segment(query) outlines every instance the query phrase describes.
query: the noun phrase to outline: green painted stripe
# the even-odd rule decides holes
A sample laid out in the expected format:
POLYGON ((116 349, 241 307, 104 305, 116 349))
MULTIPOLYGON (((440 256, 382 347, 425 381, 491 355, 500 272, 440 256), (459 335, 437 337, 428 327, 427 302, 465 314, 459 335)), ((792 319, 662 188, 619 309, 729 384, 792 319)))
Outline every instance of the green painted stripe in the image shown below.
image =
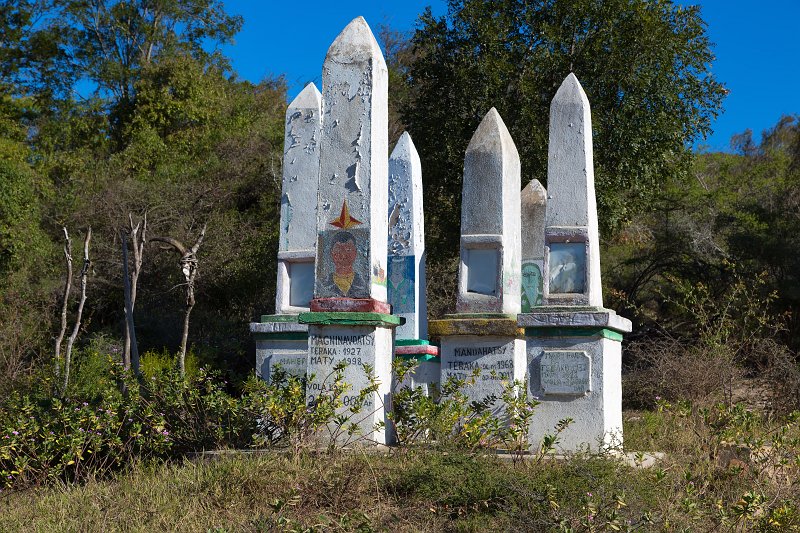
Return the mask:
POLYGON ((325 325, 343 325, 366 326, 395 327, 402 324, 406 321, 401 317, 388 314, 367 312, 308 312, 299 314, 299 322, 304 324, 325 325))
POLYGON ((429 354, 395 354, 395 357, 404 360, 415 360, 421 362, 428 362, 428 361, 440 363, 440 357, 429 354))
POLYGON ((429 345, 430 341, 426 340, 414 339, 397 339, 395 342, 396 346, 410 346, 425 345, 429 345))
POLYGON ((256 340, 308 340, 308 334, 301 332, 280 332, 272 333, 262 332, 258 332, 253 334, 253 338, 256 340))
POLYGON ((292 314, 288 314, 284 315, 262 315, 260 321, 265 323, 272 322, 298 322, 298 315, 292 314))
POLYGON ((607 328, 593 327, 566 328, 562 327, 544 327, 540 328, 526 328, 525 333, 526 337, 581 337, 600 336, 607 339, 621 342, 623 339, 623 335, 607 328))

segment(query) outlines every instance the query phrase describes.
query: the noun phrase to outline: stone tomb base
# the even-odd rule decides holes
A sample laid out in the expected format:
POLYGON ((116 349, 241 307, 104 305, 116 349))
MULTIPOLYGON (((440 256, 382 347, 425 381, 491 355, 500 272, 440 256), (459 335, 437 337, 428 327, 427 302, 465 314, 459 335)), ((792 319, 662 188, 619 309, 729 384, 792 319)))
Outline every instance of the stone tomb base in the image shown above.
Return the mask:
POLYGON ((529 393, 542 403, 536 408, 529 431, 529 442, 532 449, 537 449, 545 435, 553 434, 559 421, 568 418, 574 420, 560 436, 556 449, 563 452, 594 451, 611 448, 622 449, 622 416, 621 349, 622 333, 631 331, 631 321, 616 315, 613 311, 600 308, 574 309, 539 307, 535 312, 519 315, 517 323, 525 328, 528 367, 527 376, 529 393))
MULTIPOLYGON (((444 383, 452 377, 469 381, 478 373, 474 383, 465 387, 464 392, 471 401, 483 401, 490 396, 500 397, 506 383, 511 383, 515 380, 523 381, 525 377, 525 342, 522 338, 522 331, 517 328, 516 320, 505 315, 447 315, 445 319, 430 322, 429 335, 440 338, 441 374, 441 382, 444 383)), ((496 400, 491 408, 494 415, 503 418, 505 410, 501 400, 496 400)))
POLYGON ((397 317, 380 313, 322 312, 301 313, 300 321, 308 325, 308 367, 307 402, 313 403, 322 395, 331 395, 337 365, 344 364, 343 381, 350 388, 340 396, 342 403, 336 414, 348 416, 348 422, 339 431, 332 423, 326 434, 320 435, 321 439, 332 438, 332 432, 336 432, 335 439, 339 445, 358 444, 392 444, 394 440, 393 426, 386 416, 391 409, 392 353, 394 328, 401 323, 397 317), (365 366, 369 367, 378 384, 377 390, 368 394, 360 411, 354 414, 351 410, 358 402, 360 392, 371 385, 365 366), (347 434, 350 424, 356 424, 359 430, 353 434, 347 434))
POLYGON ((288 374, 299 377, 305 376, 307 370, 308 344, 308 325, 299 323, 297 315, 263 315, 260 322, 250 323, 250 330, 253 334, 256 345, 256 375, 269 383, 277 364, 288 374))
POLYGON ((416 362, 416 367, 405 375, 403 380, 398 386, 402 388, 421 388, 426 396, 430 396, 434 390, 439 390, 441 371, 441 361, 439 355, 439 348, 424 340, 408 339, 396 340, 395 347, 395 359, 416 362))

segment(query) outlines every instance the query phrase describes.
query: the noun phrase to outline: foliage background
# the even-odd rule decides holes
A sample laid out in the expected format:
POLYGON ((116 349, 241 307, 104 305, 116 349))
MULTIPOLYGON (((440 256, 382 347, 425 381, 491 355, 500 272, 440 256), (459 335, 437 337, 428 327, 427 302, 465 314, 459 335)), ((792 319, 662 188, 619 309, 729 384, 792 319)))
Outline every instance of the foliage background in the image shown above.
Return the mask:
MULTIPOLYGON (((568 72, 576 72, 592 103, 606 304, 635 320, 632 342, 672 339, 688 347, 707 333, 695 316, 705 312, 711 324, 723 323, 732 301, 742 322, 733 328, 736 361, 751 375, 773 365, 776 357, 795 365, 799 333, 796 226, 800 172, 799 118, 789 114, 760 138, 747 131, 733 138, 731 153, 694 153, 689 146, 709 132, 710 121, 720 110, 726 89, 711 73, 713 55, 699 11, 665 1, 451 0, 443 18, 422 12, 417 30, 409 36, 384 26, 378 30, 390 70, 390 139, 408 129, 422 155, 426 205, 429 281, 429 315, 434 318, 452 310, 455 297, 462 157, 472 132, 490 107, 498 107, 521 152, 524 181, 536 178, 545 183, 549 101, 568 72), (750 327, 743 305, 757 303, 770 327, 750 327), (687 305, 701 291, 704 298, 687 305)), ((124 328, 120 229, 148 214, 148 236, 169 236, 191 245, 204 223, 209 227, 199 258, 196 307, 191 321, 190 344, 199 361, 240 380, 252 369, 252 343, 246 324, 273 310, 276 245, 286 89, 283 79, 266 79, 256 84, 239 80, 216 46, 231 41, 242 24, 217 0, 192 2, 1 0, 0 5, 0 384, 2 390, 23 387, 51 364, 64 273, 60 227, 67 226, 77 241, 90 225, 94 233, 88 301, 78 345, 83 350, 102 337, 118 343, 124 328)), ((179 344, 184 299, 181 274, 174 255, 150 243, 146 248, 135 314, 141 350, 172 353, 179 344)), ((651 357, 631 348, 624 357, 632 369, 651 357)))

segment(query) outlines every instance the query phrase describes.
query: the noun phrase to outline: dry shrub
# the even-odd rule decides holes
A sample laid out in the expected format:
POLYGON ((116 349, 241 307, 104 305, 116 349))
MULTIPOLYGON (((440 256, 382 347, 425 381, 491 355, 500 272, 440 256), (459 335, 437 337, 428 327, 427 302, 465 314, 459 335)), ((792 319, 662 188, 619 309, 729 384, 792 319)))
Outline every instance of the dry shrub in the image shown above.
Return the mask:
POLYGON ((300 504, 311 509, 324 509, 340 514, 359 509, 363 504, 361 498, 376 481, 377 473, 369 470, 369 462, 357 456, 336 453, 329 455, 310 456, 311 462, 307 478, 299 481, 299 488, 300 504))
POLYGON ((459 258, 455 257, 441 259, 436 261, 428 260, 426 264, 428 280, 436 280, 435 284, 428 281, 427 288, 427 303, 428 315, 430 319, 438 319, 449 313, 454 313, 457 293, 457 281, 459 258))
POLYGON ((664 338, 632 343, 626 347, 626 359, 631 362, 623 375, 624 402, 627 408, 652 408, 659 397, 669 401, 690 400, 696 405, 707 405, 720 401, 728 403, 740 402, 760 410, 764 409, 776 415, 784 416, 795 410, 800 410, 800 367, 796 354, 785 345, 770 338, 761 338, 749 344, 746 348, 717 344, 686 344, 674 338, 664 338))
POLYGON ((634 362, 623 376, 624 403, 630 408, 653 407, 658 398, 669 400, 690 400, 696 404, 707 405, 722 400, 730 402, 734 387, 743 379, 743 372, 736 363, 734 352, 720 345, 711 347, 707 346, 686 344, 676 339, 667 337, 659 339, 631 343, 626 350, 628 359, 634 362))
POLYGON ((786 415, 795 410, 800 410, 800 364, 798 364, 797 355, 789 350, 786 346, 771 339, 764 339, 756 347, 761 360, 766 362, 765 366, 759 376, 763 382, 762 391, 767 408, 777 415, 786 415))
POLYGON ((18 388, 30 378, 30 374, 38 351, 42 348, 46 333, 46 310, 37 308, 30 304, 12 291, 0 297, 0 397, 4 397, 12 390, 18 388))

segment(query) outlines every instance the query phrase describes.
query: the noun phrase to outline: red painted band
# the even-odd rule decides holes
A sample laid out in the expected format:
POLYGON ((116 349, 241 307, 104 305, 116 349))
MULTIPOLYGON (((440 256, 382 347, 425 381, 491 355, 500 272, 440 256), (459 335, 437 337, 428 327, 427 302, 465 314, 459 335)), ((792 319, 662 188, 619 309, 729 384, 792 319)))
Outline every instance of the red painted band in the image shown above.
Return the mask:
POLYGON ((414 345, 410 346, 395 346, 395 353, 399 355, 411 355, 424 354, 438 356, 439 354, 439 349, 437 346, 429 345, 414 345))
POLYGON ((310 308, 311 312, 367 312, 387 314, 391 314, 391 308, 390 304, 373 299, 335 298, 319 298, 313 299, 310 303, 310 308))

